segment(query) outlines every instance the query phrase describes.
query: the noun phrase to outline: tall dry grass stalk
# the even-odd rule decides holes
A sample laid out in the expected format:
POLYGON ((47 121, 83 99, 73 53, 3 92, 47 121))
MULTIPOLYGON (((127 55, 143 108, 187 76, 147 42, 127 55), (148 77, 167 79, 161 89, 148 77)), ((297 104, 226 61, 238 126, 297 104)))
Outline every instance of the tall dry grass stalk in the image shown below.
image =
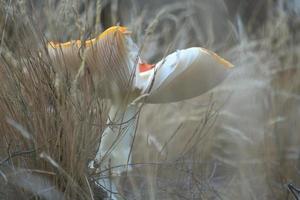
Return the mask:
MULTIPOLYGON (((103 175, 88 168, 88 162, 94 158, 101 134, 106 126, 107 112, 111 104, 102 98, 103 94, 90 85, 86 78, 80 76, 78 83, 74 84, 75 77, 67 68, 57 70, 49 58, 46 46, 47 40, 66 41, 70 39, 89 39, 102 31, 108 23, 108 17, 113 24, 119 21, 132 28, 134 38, 142 48, 141 52, 143 56, 152 61, 156 61, 168 52, 180 48, 192 46, 201 46, 218 51, 235 64, 236 68, 222 85, 205 95, 185 102, 159 105, 144 105, 139 115, 139 122, 132 150, 133 170, 118 177, 111 177, 119 181, 118 187, 123 196, 129 199, 296 199, 287 187, 290 183, 300 188, 300 167, 299 101, 300 83, 299 62, 300 49, 299 40, 300 15, 298 1, 265 1, 266 10, 257 8, 257 12, 264 12, 265 18, 259 18, 255 13, 246 22, 243 11, 235 14, 234 10, 226 10, 227 4, 230 9, 230 2, 212 1, 160 2, 147 3, 142 10, 140 1, 111 1, 111 8, 106 1, 60 1, 1 1, 0 8, 1 45, 0 72, 0 127, 0 199, 101 199, 106 195, 103 191, 107 190, 94 184, 103 175)), ((240 1, 244 6, 246 1, 240 1)))
POLYGON ((100 138, 100 134, 104 126, 103 122, 106 118, 107 103, 102 99, 100 94, 89 87, 78 86, 73 84, 74 78, 68 68, 58 69, 54 67, 50 60, 46 49, 44 33, 39 28, 34 17, 22 11, 24 5, 14 2, 10 5, 2 3, 2 12, 6 21, 2 23, 4 38, 1 42, 1 130, 1 158, 0 162, 1 174, 1 199, 25 199, 42 197, 46 199, 93 199, 93 185, 89 175, 87 164, 93 158, 97 144, 100 138), (12 42, 16 42, 15 46, 10 46, 12 42), (12 29, 13 36, 8 32, 12 29))

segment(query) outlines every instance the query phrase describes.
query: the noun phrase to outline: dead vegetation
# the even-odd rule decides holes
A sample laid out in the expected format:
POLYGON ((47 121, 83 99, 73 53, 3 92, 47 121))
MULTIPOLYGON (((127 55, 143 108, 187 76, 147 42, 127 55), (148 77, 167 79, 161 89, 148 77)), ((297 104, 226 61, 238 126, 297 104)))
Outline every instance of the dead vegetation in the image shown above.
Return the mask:
POLYGON ((133 1, 124 5, 124 1, 112 1, 111 5, 104 1, 6 1, 2 0, 0 4, 0 54, 0 199, 100 199, 105 196, 104 189, 94 185, 94 181, 101 176, 88 168, 88 162, 94 158, 102 131, 106 128, 107 111, 110 105, 99 91, 86 84, 74 84, 74 77, 66 70, 58 83, 56 78, 61 72, 57 71, 49 59, 46 45, 49 40, 65 42, 71 39, 85 40, 93 37, 101 32, 109 22, 114 24, 120 21, 132 29, 134 38, 142 48, 142 55, 152 61, 175 49, 192 46, 201 46, 218 51, 235 64, 236 68, 225 82, 213 91, 201 97, 181 103, 144 106, 140 114, 136 140, 133 147, 133 170, 121 177, 119 186, 128 199, 298 199, 289 191, 288 183, 300 188, 300 142, 299 125, 300 107, 299 41, 300 13, 296 5, 291 7, 292 1, 266 1, 267 9, 258 11, 267 13, 263 19, 254 17, 243 21, 243 13, 225 9, 226 4, 215 1, 189 1, 182 3, 154 4, 139 10, 140 3, 133 1), (121 10, 122 6, 131 7, 132 11, 125 9, 121 10), (258 23, 257 29, 248 26, 258 23), (103 23, 100 19, 107 19, 103 23))

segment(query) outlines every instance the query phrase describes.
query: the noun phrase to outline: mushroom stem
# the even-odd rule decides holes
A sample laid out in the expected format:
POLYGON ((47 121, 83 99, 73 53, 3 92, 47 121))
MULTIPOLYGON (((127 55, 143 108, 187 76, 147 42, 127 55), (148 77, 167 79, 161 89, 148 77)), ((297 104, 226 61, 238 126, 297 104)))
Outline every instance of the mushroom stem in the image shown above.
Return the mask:
POLYGON ((107 122, 108 126, 104 131, 102 135, 100 145, 94 161, 99 167, 100 171, 105 171, 101 175, 105 176, 104 178, 99 180, 98 183, 102 186, 112 191, 113 194, 118 192, 116 185, 112 182, 113 178, 121 175, 121 173, 127 170, 131 170, 131 165, 127 165, 131 163, 131 148, 134 141, 135 132, 137 123, 137 116, 139 109, 139 105, 135 104, 113 104, 109 112, 109 118, 107 122))

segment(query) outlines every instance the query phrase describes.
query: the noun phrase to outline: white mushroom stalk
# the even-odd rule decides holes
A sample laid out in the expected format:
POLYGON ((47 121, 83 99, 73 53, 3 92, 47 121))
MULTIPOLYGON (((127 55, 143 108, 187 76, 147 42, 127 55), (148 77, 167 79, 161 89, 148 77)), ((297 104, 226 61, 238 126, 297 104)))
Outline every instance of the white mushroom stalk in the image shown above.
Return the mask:
MULTIPOLYGON (((195 47, 174 52, 154 65, 142 63, 138 55, 138 49, 132 40, 129 33, 125 27, 114 26, 107 30, 98 37, 84 43, 77 41, 61 44, 50 43, 48 47, 51 57, 55 64, 62 63, 66 64, 70 68, 79 68, 81 61, 78 57, 78 52, 80 47, 84 46, 85 50, 86 66, 96 78, 101 80, 105 84, 105 89, 108 93, 107 97, 111 100, 112 104, 107 121, 108 126, 103 132, 100 145, 94 161, 90 167, 95 167, 100 166, 99 171, 104 171, 109 168, 110 179, 102 179, 98 182, 113 192, 118 193, 116 185, 110 182, 114 176, 119 176, 126 170, 130 170, 131 158, 131 150, 134 140, 135 132, 137 121, 137 116, 141 103, 166 103, 184 100, 198 96, 212 89, 224 80, 233 65, 213 52, 199 47, 195 47)), ((114 195, 113 200, 121 196, 114 195)))

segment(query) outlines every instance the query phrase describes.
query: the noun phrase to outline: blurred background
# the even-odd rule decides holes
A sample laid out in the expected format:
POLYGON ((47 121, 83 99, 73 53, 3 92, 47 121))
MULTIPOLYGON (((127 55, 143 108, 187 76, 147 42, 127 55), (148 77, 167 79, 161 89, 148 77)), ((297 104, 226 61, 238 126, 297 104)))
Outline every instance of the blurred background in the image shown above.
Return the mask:
POLYGON ((133 39, 141 49, 141 56, 152 64, 173 51, 194 46, 201 46, 214 51, 234 64, 235 68, 224 82, 212 91, 193 99, 182 102, 158 105, 145 105, 140 113, 135 142, 132 149, 133 163, 133 170, 115 178, 122 195, 129 199, 297 199, 288 188, 289 183, 300 189, 300 126, 298 122, 300 115, 300 0, 189 0, 185 1, 169 0, 52 0, 30 0, 26 1, 0 0, 0 127, 0 199, 103 199, 109 196, 109 191, 96 185, 95 180, 101 179, 101 173, 96 173, 88 168, 88 162, 94 158, 104 127, 110 105, 98 92, 93 93, 80 86, 74 88, 72 82, 76 77, 68 76, 58 84, 55 80, 57 74, 47 56, 47 41, 65 42, 71 40, 85 40, 93 38, 109 27, 115 25, 127 26, 132 32, 133 39))

